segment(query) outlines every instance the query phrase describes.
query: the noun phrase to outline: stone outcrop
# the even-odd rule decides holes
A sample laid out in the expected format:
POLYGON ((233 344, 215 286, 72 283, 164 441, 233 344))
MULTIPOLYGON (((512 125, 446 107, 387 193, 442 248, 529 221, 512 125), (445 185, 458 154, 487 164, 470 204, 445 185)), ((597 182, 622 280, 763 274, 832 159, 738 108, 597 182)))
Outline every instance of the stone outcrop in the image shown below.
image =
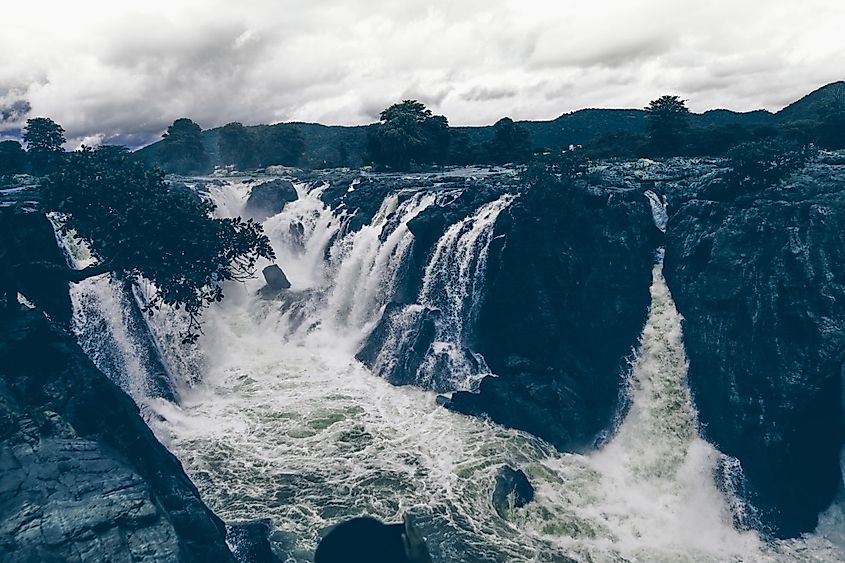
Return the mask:
POLYGON ((58 248, 53 228, 48 219, 42 213, 25 211, 18 208, 0 209, 0 235, 4 240, 0 242, 5 254, 2 259, 4 270, 10 273, 13 283, 21 294, 48 314, 55 321, 65 326, 69 325, 72 315, 72 307, 69 294, 69 269, 62 251, 58 248))
POLYGON ((743 195, 732 201, 708 201, 708 185, 693 199, 678 204, 670 216, 664 274, 683 319, 684 340, 690 362, 689 380, 704 436, 725 453, 740 459, 749 497, 762 524, 777 536, 790 537, 815 529, 818 513, 829 505, 842 481, 839 458, 844 439, 842 370, 845 359, 845 167, 814 163, 781 187, 743 195))
POLYGON ((418 384, 417 373, 436 337, 436 323, 441 314, 438 310, 416 305, 403 305, 396 303, 388 303, 382 317, 355 357, 378 375, 397 385, 418 384))
POLYGON ((486 286, 477 324, 477 339, 472 348, 483 354, 494 375, 482 379, 478 393, 455 392, 448 406, 455 411, 488 416, 496 422, 527 431, 549 441, 561 450, 578 451, 591 449, 610 427, 620 407, 621 384, 628 358, 636 344, 647 317, 652 265, 661 234, 654 226, 647 201, 639 190, 551 184, 526 190, 499 218, 489 254, 486 286))
POLYGON ((205 506, 178 461, 153 436, 132 400, 98 371, 71 337, 54 326, 37 310, 23 310, 15 314, 4 313, 0 321, 0 457, 0 559, 11 562, 104 560, 121 561, 233 561, 225 540, 225 525, 205 506))
POLYGON ((244 211, 248 216, 260 221, 277 214, 283 210, 286 204, 298 200, 298 195, 292 181, 285 179, 276 179, 254 186, 251 190, 245 206, 244 211))
POLYGON ((523 507, 533 500, 535 492, 526 474, 522 471, 506 465, 501 467, 496 475, 494 491, 492 497, 492 504, 497 513, 503 518, 514 509, 523 507))

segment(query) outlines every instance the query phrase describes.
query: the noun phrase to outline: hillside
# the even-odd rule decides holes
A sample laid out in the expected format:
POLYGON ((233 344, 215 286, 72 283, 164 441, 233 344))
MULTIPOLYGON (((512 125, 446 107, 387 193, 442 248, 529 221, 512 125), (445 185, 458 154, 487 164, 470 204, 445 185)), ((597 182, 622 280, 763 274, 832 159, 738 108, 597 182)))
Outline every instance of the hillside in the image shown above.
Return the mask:
MULTIPOLYGON (((523 121, 517 122, 528 130, 535 146, 553 149, 565 148, 571 145, 586 145, 606 136, 622 134, 640 135, 645 133, 647 113, 641 109, 594 109, 577 110, 549 121, 523 121)), ((305 145, 300 165, 305 168, 358 167, 364 163, 368 126, 330 126, 313 123, 294 122, 303 135, 305 145)), ((830 102, 845 104, 845 82, 836 82, 820 88, 774 114, 764 110, 742 112, 720 109, 691 114, 691 125, 696 129, 730 126, 751 127, 782 124, 796 121, 817 119, 819 105, 830 102)), ((480 144, 493 137, 493 125, 472 127, 452 127, 453 131, 466 133, 471 143, 480 144)), ((203 131, 203 140, 213 165, 222 165, 217 147, 218 128, 203 131)), ((158 163, 161 146, 161 141, 136 151, 138 155, 149 162, 158 163)), ((250 126, 261 129, 267 125, 250 126)))

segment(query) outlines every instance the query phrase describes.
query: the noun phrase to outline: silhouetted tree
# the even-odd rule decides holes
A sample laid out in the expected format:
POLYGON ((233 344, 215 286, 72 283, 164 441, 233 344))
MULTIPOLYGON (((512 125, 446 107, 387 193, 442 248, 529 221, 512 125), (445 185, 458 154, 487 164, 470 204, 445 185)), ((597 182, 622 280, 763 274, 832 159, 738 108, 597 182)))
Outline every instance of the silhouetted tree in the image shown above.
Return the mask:
POLYGON ((190 321, 186 338, 192 341, 197 335, 199 314, 204 307, 223 298, 222 283, 228 280, 242 280, 253 274, 258 257, 273 258, 273 250, 260 225, 251 220, 211 218, 214 204, 199 197, 189 190, 168 186, 160 171, 149 168, 132 158, 126 148, 105 146, 95 149, 85 147, 69 155, 67 162, 46 180, 42 188, 42 204, 45 210, 58 212, 64 230, 71 229, 88 244, 99 263, 75 273, 74 281, 108 272, 118 279, 133 281, 143 277, 153 283, 156 291, 147 309, 151 312, 164 304, 187 311, 190 321))
POLYGON ((487 147, 490 162, 495 164, 514 163, 522 163, 527 161, 532 157, 533 147, 530 135, 525 128, 517 124, 510 117, 504 117, 494 124, 494 135, 487 147))
POLYGON ((49 173, 59 162, 64 152, 63 145, 66 141, 64 129, 56 122, 48 118, 39 117, 27 120, 24 130, 23 140, 27 145, 28 156, 34 173, 38 175, 49 173))
POLYGON ((162 136, 164 140, 162 148, 162 164, 166 171, 178 174, 199 174, 207 172, 209 168, 209 159, 202 141, 202 130, 200 126, 188 118, 179 118, 173 123, 162 136))
POLYGON ((845 99, 836 98, 820 104, 818 108, 819 123, 817 127, 818 142, 822 146, 829 149, 841 149, 845 148, 845 99))
POLYGON ((684 136, 689 126, 689 111, 685 104, 685 100, 673 95, 665 95, 657 99, 652 100, 645 109, 648 115, 647 127, 649 136, 654 150, 661 155, 681 154, 684 136))
POLYGON ((261 166, 281 165, 292 166, 297 165, 304 149, 304 140, 302 134, 296 126, 288 124, 276 124, 262 129, 259 133, 256 142, 257 158, 261 166))
POLYGON ((0 176, 23 173, 25 168, 26 158, 26 154, 21 145, 18 141, 10 140, 0 141, 0 176))
POLYGON ((444 116, 435 115, 423 104, 415 100, 405 100, 386 109, 380 113, 380 122, 370 129, 368 135, 368 155, 373 164, 386 166, 399 170, 407 170, 413 162, 422 164, 444 162, 448 155, 449 134, 448 121, 444 116))
POLYGON ((256 151, 254 134, 245 127, 240 122, 234 122, 226 125, 220 129, 218 139, 218 144, 221 160, 228 165, 234 165, 237 169, 245 170, 256 166, 256 151))

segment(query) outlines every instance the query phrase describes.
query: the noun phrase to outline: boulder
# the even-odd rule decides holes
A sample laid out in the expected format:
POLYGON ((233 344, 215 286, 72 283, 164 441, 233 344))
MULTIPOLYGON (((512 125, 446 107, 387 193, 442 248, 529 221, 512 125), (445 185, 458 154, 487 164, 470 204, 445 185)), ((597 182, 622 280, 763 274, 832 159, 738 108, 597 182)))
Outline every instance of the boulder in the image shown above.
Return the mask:
POLYGON ((382 563, 431 563, 432 560, 423 537, 406 515, 404 523, 387 524, 371 517, 358 517, 340 523, 333 527, 319 543, 314 558, 314 563, 349 563, 353 562, 382 563))
POLYGON ((273 553, 269 539, 273 529, 272 521, 268 519, 227 524, 227 542, 232 548, 233 554, 238 563, 282 563, 282 560, 273 553))
POLYGON ((534 489, 524 472, 505 465, 500 468, 496 476, 492 502, 494 508, 499 516, 504 518, 514 509, 523 507, 534 499, 534 489))
POLYGON ((282 212, 286 204, 298 200, 298 195, 292 181, 285 179, 276 179, 254 186, 251 190, 244 209, 245 214, 260 221, 282 212))
POLYGON ((264 268, 262 271, 264 277, 268 288, 275 291, 288 289, 292 286, 281 268, 277 264, 273 264, 264 268))
POLYGON ((792 178, 785 186, 747 194, 732 202, 692 199, 676 207, 669 221, 664 274, 683 318, 684 343, 690 363, 688 377, 703 435, 724 453, 739 460, 744 477, 745 498, 766 530, 779 537, 794 537, 815 529, 819 512, 829 506, 842 482, 840 454, 845 438, 842 371, 845 355, 845 169, 818 163, 792 178))

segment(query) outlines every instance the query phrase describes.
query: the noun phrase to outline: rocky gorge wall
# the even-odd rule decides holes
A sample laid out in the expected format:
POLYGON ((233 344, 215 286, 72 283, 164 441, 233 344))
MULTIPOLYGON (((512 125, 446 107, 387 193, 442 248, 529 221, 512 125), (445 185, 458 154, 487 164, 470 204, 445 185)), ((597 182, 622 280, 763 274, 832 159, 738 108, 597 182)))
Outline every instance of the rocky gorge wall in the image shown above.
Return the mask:
POLYGON ((64 561, 101 559, 143 561, 229 561, 233 559, 225 542, 225 526, 204 504, 176 458, 157 441, 141 417, 133 401, 96 369, 71 336, 56 328, 37 310, 22 310, 15 314, 4 313, 0 338, 0 452, 0 557, 5 561, 64 561))
POLYGON ((674 195, 667 236, 665 276, 684 320, 684 339, 690 361, 689 379, 704 436, 725 453, 740 459, 748 490, 747 498, 758 511, 757 517, 775 536, 792 537, 815 528, 819 513, 828 507, 841 484, 840 454, 845 436, 842 381, 845 358, 845 166, 814 163, 779 187, 725 201, 707 199, 719 181, 706 182, 694 193, 674 195))

